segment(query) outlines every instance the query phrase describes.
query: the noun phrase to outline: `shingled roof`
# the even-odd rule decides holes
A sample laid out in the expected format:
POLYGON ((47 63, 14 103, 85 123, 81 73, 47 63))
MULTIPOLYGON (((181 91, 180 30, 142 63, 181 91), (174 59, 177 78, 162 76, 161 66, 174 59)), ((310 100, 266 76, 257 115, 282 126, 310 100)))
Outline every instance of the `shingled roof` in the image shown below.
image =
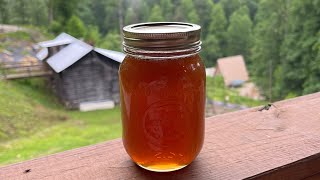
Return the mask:
POLYGON ((222 58, 218 59, 217 63, 216 72, 214 73, 219 74, 220 74, 223 76, 225 85, 228 86, 232 85, 235 81, 242 81, 244 82, 249 80, 248 72, 247 71, 243 56, 239 55, 235 56, 234 56, 222 58))

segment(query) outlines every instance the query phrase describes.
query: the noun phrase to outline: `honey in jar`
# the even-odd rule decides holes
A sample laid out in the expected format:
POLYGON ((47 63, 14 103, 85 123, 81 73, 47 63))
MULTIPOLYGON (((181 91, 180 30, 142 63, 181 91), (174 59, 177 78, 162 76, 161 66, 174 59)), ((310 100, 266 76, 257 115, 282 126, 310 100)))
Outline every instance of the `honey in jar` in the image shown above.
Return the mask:
POLYGON ((126 150, 129 155, 136 164, 148 170, 162 172, 177 170, 186 166, 192 162, 199 153, 202 147, 204 136, 205 84, 205 70, 203 62, 198 54, 200 50, 200 26, 194 24, 182 23, 146 23, 129 25, 123 28, 124 42, 124 50, 127 54, 119 70, 122 121, 123 131, 123 143, 126 150))

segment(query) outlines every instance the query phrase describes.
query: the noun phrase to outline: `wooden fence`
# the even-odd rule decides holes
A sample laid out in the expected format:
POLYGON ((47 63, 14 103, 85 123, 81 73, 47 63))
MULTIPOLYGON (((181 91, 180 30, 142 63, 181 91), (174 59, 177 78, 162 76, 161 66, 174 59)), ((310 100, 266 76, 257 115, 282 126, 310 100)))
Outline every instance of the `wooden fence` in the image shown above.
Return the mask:
POLYGON ((31 61, 29 62, 11 62, 1 63, 0 66, 0 79, 5 79, 9 80, 12 79, 17 79, 33 77, 47 76, 52 74, 52 71, 47 69, 43 63, 41 62, 35 62, 31 61))

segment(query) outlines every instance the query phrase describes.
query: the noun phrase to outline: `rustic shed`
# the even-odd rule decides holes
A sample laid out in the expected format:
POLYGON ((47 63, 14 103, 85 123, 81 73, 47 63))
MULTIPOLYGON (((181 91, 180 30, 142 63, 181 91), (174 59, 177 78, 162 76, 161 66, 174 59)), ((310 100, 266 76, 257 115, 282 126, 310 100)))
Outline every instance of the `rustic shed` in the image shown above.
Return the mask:
POLYGON ((70 44, 75 41, 79 41, 77 39, 70 35, 66 33, 62 33, 55 38, 56 39, 45 41, 38 43, 41 49, 36 55, 36 56, 39 60, 43 60, 55 54, 69 44, 70 44))
POLYGON ((220 74, 223 76, 225 85, 228 86, 232 86, 233 84, 237 84, 243 82, 245 82, 249 80, 249 78, 246 66, 244 60, 243 56, 239 55, 238 56, 234 56, 217 59, 219 60, 217 62, 215 74, 220 74))
POLYGON ((73 39, 68 41, 54 41, 46 44, 51 44, 50 47, 59 46, 64 42, 64 47, 49 57, 50 50, 47 57, 42 60, 52 69, 54 73, 50 79, 50 83, 55 93, 67 108, 72 109, 76 109, 85 103, 100 103, 111 102, 117 104, 119 103, 118 69, 120 64, 124 58, 125 55, 122 53, 93 47, 77 39, 73 39))

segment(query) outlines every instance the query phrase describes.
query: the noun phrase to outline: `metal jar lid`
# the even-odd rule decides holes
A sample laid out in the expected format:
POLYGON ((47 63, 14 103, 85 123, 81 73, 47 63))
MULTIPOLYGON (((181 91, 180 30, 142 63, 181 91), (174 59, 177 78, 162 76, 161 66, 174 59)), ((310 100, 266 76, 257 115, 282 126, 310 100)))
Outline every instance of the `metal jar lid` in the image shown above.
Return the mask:
POLYGON ((191 48, 196 46, 200 46, 201 42, 200 39, 200 35, 201 27, 195 24, 178 22, 150 22, 148 23, 143 23, 128 25, 123 28, 123 35, 124 41, 123 43, 124 47, 135 48, 140 49, 161 51, 166 50, 173 50, 186 49, 191 48))

